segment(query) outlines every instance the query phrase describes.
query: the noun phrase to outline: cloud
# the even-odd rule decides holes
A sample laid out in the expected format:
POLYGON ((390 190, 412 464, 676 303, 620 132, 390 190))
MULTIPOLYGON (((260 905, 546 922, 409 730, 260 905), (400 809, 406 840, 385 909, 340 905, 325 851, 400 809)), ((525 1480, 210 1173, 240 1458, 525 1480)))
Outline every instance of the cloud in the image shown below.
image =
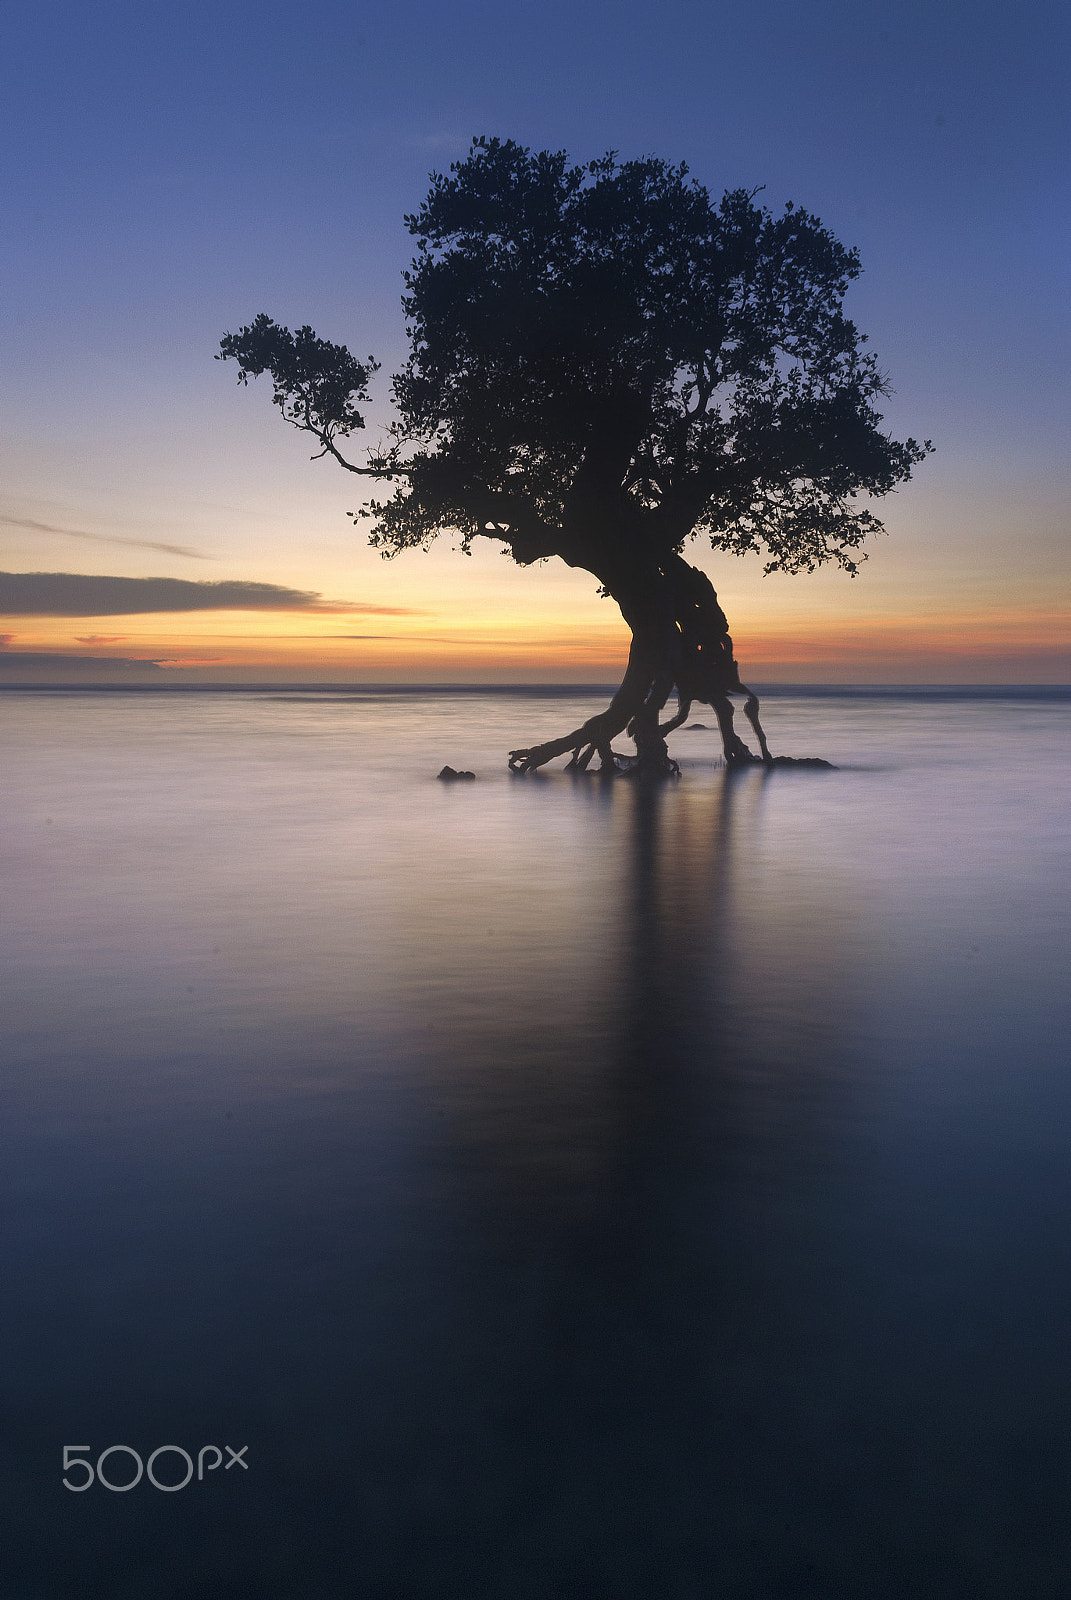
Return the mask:
POLYGON ((214 558, 204 553, 183 545, 121 537, 61 527, 32 519, 0 514, 0 523, 39 532, 45 532, 88 541, 146 549, 199 560, 210 560, 214 558))
POLYGON ((201 668, 206 666, 227 665, 235 664, 234 658, 223 656, 196 655, 192 656, 157 658, 154 665, 164 669, 201 668))
POLYGON ((72 673, 88 675, 112 672, 158 672, 161 668, 160 660, 74 655, 45 652, 30 652, 2 650, 0 654, 0 672, 38 671, 72 673))
POLYGON ((111 644, 117 642, 121 642, 129 636, 125 635, 106 635, 93 634, 86 636, 75 636, 75 641, 82 644, 111 644))
POLYGON ((321 594, 273 584, 238 580, 199 581, 171 578, 137 578, 60 573, 0 573, 0 616, 101 616, 215 610, 284 611, 317 614, 427 615, 409 608, 358 602, 324 600, 321 594))

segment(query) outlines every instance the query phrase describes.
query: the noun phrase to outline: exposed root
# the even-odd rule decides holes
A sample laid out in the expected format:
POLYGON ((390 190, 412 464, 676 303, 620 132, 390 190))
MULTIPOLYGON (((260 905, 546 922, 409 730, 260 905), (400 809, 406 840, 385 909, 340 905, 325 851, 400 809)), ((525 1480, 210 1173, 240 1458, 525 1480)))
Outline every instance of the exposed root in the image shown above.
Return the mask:
POLYGON ((661 779, 680 777, 680 766, 668 754, 661 760, 649 757, 634 757, 620 775, 626 777, 654 778, 661 779))
MULTIPOLYGON (((594 770, 602 774, 632 777, 678 778, 681 769, 664 746, 664 723, 658 731, 662 738, 646 742, 641 730, 637 754, 631 755, 613 750, 610 746, 591 742, 576 744, 574 736, 530 748, 511 751, 509 757, 510 771, 522 775, 533 772, 557 756, 570 751, 571 755, 564 770, 575 773, 587 773, 596 755, 600 765, 594 770)), ((763 754, 757 755, 732 731, 730 726, 725 757, 726 765, 732 772, 760 766, 770 771, 774 766, 835 771, 834 765, 821 758, 799 758, 771 755, 761 729, 757 729, 763 754)), ((629 724, 628 733, 635 738, 637 730, 634 722, 629 724)), ((754 727, 758 718, 750 718, 754 727)))
POLYGON ((572 754, 568 767, 574 770, 584 770, 594 751, 594 747, 588 747, 587 758, 581 767, 581 756, 584 746, 575 744, 572 735, 564 739, 548 742, 538 746, 510 751, 508 765, 511 772, 522 775, 529 774, 556 757, 571 750, 572 754))
POLYGON ((711 706, 717 718, 726 764, 731 769, 781 765, 830 766, 822 761, 772 757, 759 717, 759 698, 740 679, 727 621, 708 578, 677 555, 664 554, 654 566, 620 567, 616 573, 598 573, 606 590, 616 598, 634 635, 623 681, 607 708, 561 739, 509 752, 509 770, 520 775, 532 773, 559 755, 568 755, 567 771, 586 773, 597 754, 602 773, 678 777, 681 769, 668 753, 666 736, 684 725, 694 704, 711 706), (744 697, 743 711, 756 737, 760 754, 755 755, 733 727, 735 694, 744 697), (624 731, 635 741, 636 756, 624 756, 612 749, 612 740, 624 731), (663 722, 658 721, 672 693, 677 697, 677 712, 663 722))
POLYGON ((734 683, 729 691, 706 687, 706 695, 679 693, 677 715, 660 724, 657 717, 669 694, 664 680, 651 685, 646 697, 630 696, 636 707, 631 717, 621 711, 622 690, 608 709, 565 737, 509 752, 509 770, 520 775, 530 774, 559 755, 569 754, 566 771, 586 772, 597 754, 600 761, 599 771, 631 776, 643 773, 665 777, 680 776, 679 764, 669 755, 665 737, 684 723, 696 699, 711 704, 717 716, 727 765, 732 768, 775 764, 758 718, 758 699, 747 687, 734 683), (756 755, 734 730, 730 692, 747 695, 744 710, 757 736, 762 755, 756 755), (623 729, 636 743, 635 757, 613 751, 610 739, 623 729))
POLYGON ((678 710, 676 715, 668 721, 659 725, 658 732, 663 738, 668 734, 683 725, 690 712, 692 704, 692 698, 685 695, 678 687, 678 710))
POLYGON ((679 777, 680 766, 669 755, 665 737, 666 729, 677 726, 676 718, 670 724, 658 725, 658 714, 667 696, 666 690, 656 685, 642 708, 628 725, 627 732, 636 742, 637 756, 626 772, 628 776, 649 776, 658 778, 679 777))
POLYGON ((765 735, 758 718, 759 701, 752 691, 743 685, 739 686, 747 696, 744 708, 745 714, 755 733, 759 743, 762 759, 766 764, 770 764, 773 759, 770 753, 765 735))
MULTIPOLYGON (((600 758, 600 765, 597 770, 602 773, 615 773, 626 770, 632 758, 625 754, 615 752, 608 743, 599 745, 593 742, 574 749, 572 757, 566 765, 565 771, 586 772, 594 756, 598 754, 600 758)), ((526 770, 513 767, 512 756, 530 754, 530 752, 511 752, 510 770, 526 770)))
POLYGON ((634 758, 614 751, 608 746, 602 746, 591 743, 576 745, 571 737, 564 740, 552 741, 539 746, 509 751, 509 770, 516 774, 525 775, 535 771, 556 757, 571 750, 571 756, 564 770, 575 772, 586 772, 596 754, 601 758, 597 771, 614 773, 625 770, 634 758))
POLYGON ((619 688, 604 711, 588 719, 582 726, 563 737, 536 746, 513 750, 509 754, 509 770, 522 775, 533 772, 559 755, 570 754, 569 769, 585 771, 596 753, 600 758, 602 771, 616 772, 627 758, 618 756, 612 749, 612 740, 626 728, 639 712, 649 691, 652 674, 647 652, 634 639, 625 675, 619 688))

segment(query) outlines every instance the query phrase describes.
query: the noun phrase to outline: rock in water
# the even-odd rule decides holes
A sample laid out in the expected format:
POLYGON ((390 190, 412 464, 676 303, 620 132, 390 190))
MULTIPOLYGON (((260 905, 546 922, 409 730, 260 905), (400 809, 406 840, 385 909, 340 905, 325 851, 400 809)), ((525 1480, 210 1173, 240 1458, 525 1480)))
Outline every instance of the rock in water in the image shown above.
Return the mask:
POLYGON ((834 765, 821 758, 795 758, 784 756, 773 757, 772 765, 779 766, 804 767, 814 769, 821 769, 833 771, 838 770, 834 765))
POLYGON ((437 775, 438 779, 442 781, 475 781, 475 773, 468 771, 459 771, 446 764, 437 775))

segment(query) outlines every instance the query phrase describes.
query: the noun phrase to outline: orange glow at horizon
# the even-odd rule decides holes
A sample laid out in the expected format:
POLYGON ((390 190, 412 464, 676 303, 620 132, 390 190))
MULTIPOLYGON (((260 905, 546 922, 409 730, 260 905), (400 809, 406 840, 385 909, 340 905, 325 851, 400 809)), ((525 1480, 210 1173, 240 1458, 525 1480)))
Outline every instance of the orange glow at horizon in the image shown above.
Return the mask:
MULTIPOLYGON (((274 678, 291 673, 328 679, 387 681, 462 679, 613 682, 621 675, 628 652, 629 632, 621 618, 600 607, 595 618, 578 615, 566 625, 536 611, 494 618, 473 615, 444 624, 424 616, 369 618, 351 633, 317 628, 317 618, 307 613, 215 613, 207 626, 203 614, 160 614, 115 618, 13 618, 6 624, 6 652, 32 651, 106 659, 145 660, 174 673, 208 674, 222 682, 230 669, 245 677, 260 672, 274 678)), ((741 609, 732 637, 743 677, 760 679, 832 676, 842 681, 915 677, 920 670, 953 682, 958 663, 982 662, 1027 672, 1036 663, 1035 681, 1061 681, 1071 675, 1071 624, 1062 612, 1035 607, 922 614, 873 614, 838 620, 825 615, 753 618, 741 609)))
POLYGON ((742 627, 733 630, 738 659, 742 651, 754 660, 836 660, 863 659, 875 653, 908 658, 918 655, 995 656, 1040 652, 1051 656, 1071 649, 1071 621, 1066 613, 1053 610, 1022 609, 919 615, 882 615, 832 622, 811 620, 769 632, 742 627))

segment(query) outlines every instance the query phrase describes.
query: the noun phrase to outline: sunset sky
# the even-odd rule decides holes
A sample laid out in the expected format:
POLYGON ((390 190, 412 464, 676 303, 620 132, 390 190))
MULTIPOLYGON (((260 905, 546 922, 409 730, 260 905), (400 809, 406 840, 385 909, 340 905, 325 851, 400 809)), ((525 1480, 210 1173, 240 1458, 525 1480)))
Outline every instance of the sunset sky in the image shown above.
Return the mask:
POLYGON ((467 559, 444 536, 433 552, 383 562, 347 517, 362 489, 279 422, 264 384, 240 391, 233 367, 212 360, 221 335, 264 311, 382 361, 366 442, 389 417, 386 382, 405 354, 399 289, 412 244, 401 217, 420 203, 430 172, 465 154, 472 134, 494 134, 588 158, 608 150, 684 161, 711 191, 764 184, 766 204, 801 203, 862 254, 864 273, 846 302, 894 384, 885 419, 894 435, 933 439, 937 449, 909 485, 877 507, 888 528, 854 582, 841 573, 762 578, 761 563, 691 549, 720 592, 745 676, 760 682, 1070 682, 1068 496, 1069 14, 1064 3, 878 4, 871 0, 646 0, 635 4, 420 0, 401 6, 232 0, 174 6, 38 2, 0 11, 0 185, 4 219, 0 308, 0 682, 87 681, 613 682, 623 666, 628 631, 590 577, 553 563, 521 571, 489 544, 467 559))

